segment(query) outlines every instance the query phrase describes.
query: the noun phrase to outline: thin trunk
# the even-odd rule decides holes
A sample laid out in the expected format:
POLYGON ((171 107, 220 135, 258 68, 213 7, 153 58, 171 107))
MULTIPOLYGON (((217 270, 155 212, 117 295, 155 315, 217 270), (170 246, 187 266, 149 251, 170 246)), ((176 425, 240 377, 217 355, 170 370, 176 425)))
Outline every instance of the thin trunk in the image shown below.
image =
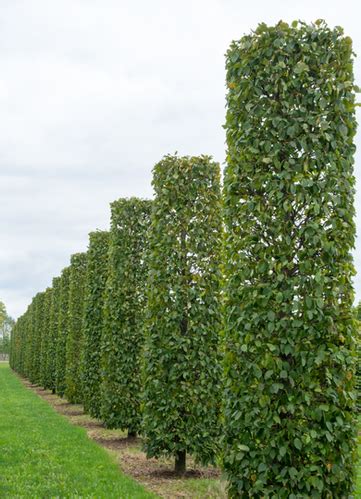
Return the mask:
POLYGON ((186 471, 186 452, 187 451, 183 450, 181 451, 177 451, 175 455, 175 473, 178 475, 184 475, 186 471))

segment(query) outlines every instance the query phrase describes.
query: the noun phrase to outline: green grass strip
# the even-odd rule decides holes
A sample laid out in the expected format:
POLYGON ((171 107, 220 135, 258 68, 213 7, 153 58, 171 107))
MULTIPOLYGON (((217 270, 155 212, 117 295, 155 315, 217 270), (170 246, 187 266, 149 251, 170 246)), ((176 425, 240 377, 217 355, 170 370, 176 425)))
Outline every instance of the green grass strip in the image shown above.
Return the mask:
POLYGON ((0 497, 45 498, 59 497, 66 498, 84 497, 89 498, 120 498, 125 499, 152 498, 156 497, 131 479, 122 474, 116 463, 108 453, 88 438, 85 429, 73 426, 62 416, 55 412, 52 407, 24 387, 6 364, 0 364, 0 497))

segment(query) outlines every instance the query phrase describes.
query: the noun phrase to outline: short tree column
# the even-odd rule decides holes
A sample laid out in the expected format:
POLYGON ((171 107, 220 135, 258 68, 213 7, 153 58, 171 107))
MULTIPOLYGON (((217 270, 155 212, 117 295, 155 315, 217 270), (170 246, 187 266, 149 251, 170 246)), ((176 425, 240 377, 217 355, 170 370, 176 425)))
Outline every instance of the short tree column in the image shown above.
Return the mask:
POLYGON ((208 157, 179 157, 167 156, 155 166, 153 181, 155 195, 150 233, 147 333, 145 351, 145 382, 144 415, 145 444, 148 456, 171 455, 175 457, 175 471, 179 474, 184 474, 186 463, 186 453, 190 453, 204 463, 212 462, 218 447, 221 388, 221 366, 219 360, 219 336, 221 325, 220 298, 220 255, 222 226, 220 210, 220 167, 208 157))

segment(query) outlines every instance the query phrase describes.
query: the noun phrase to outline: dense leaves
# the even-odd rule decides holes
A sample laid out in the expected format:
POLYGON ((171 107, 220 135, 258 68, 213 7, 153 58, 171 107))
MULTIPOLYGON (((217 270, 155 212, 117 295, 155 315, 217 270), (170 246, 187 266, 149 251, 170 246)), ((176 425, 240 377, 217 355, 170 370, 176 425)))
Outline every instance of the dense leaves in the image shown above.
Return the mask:
POLYGON ((147 232, 150 220, 151 201, 134 198, 117 200, 111 204, 111 224, 109 250, 109 273, 106 293, 104 326, 102 342, 102 365, 103 373, 102 396, 102 418, 107 427, 116 427, 127 430, 131 435, 139 431, 141 420, 140 402, 141 386, 141 371, 142 349, 144 341, 144 312, 146 300, 146 288, 147 270, 145 258, 147 247, 147 232))
POLYGON ((51 380, 51 375, 49 367, 49 356, 48 354, 51 340, 50 335, 50 310, 51 306, 53 289, 51 288, 47 288, 44 293, 43 317, 42 330, 41 344, 40 359, 40 384, 45 388, 50 388, 51 380))
POLYGON ((13 328, 15 321, 8 314, 4 303, 0 301, 0 358, 8 357, 10 350, 10 344, 11 332, 13 328))
POLYGON ((46 366, 47 374, 47 383, 46 387, 54 392, 56 387, 56 360, 57 344, 59 325, 60 296, 61 282, 61 277, 54 277, 52 281, 52 286, 53 290, 51 295, 51 299, 49 313, 49 340, 47 350, 46 366))
POLYGON ((29 378, 32 383, 37 384, 41 384, 41 348, 44 324, 45 292, 38 292, 34 299, 34 308, 31 319, 32 343, 30 346, 29 357, 29 378))
POLYGON ((56 393, 61 396, 63 396, 65 391, 66 355, 66 348, 69 325, 69 294, 70 276, 71 270, 69 265, 68 267, 64 268, 60 277, 59 305, 58 326, 58 332, 56 346, 56 393))
POLYGON ((354 346, 355 324, 351 308, 353 297, 351 279, 354 272, 351 254, 355 236, 354 215, 353 138, 355 134, 354 95, 351 42, 338 27, 331 31, 321 20, 314 25, 280 23, 271 29, 263 24, 253 33, 232 44, 227 54, 227 82, 228 86, 226 127, 228 150, 224 184, 224 211, 227 231, 226 262, 227 287, 226 292, 226 429, 224 465, 230 484, 230 497, 349 497, 352 491, 354 448, 354 346))
POLYGON ((23 353, 21 361, 21 365, 22 369, 21 373, 28 378, 30 378, 30 373, 32 364, 33 354, 32 356, 33 348, 33 338, 34 322, 33 317, 35 312, 36 300, 36 294, 32 300, 28 308, 26 313, 23 317, 23 320, 18 324, 22 326, 19 332, 21 335, 21 342, 23 349, 23 353))
POLYGON ((357 347, 356 345, 357 350, 356 373, 356 378, 357 400, 357 408, 358 412, 361 412, 361 302, 359 302, 354 310, 356 319, 357 327, 357 347))
POLYGON ((13 326, 11 334, 10 355, 9 363, 12 369, 24 376, 28 376, 25 365, 26 365, 26 354, 29 335, 29 330, 28 326, 31 309, 31 305, 29 305, 26 312, 21 316, 17 320, 13 326))
POLYGON ((103 231, 97 231, 89 234, 89 240, 88 259, 86 281, 84 326, 83 328, 84 340, 83 363, 82 369, 83 395, 83 400, 84 410, 94 417, 100 418, 101 414, 101 397, 100 393, 101 379, 100 354, 101 342, 103 326, 103 313, 105 288, 108 272, 108 262, 109 232, 103 231))
POLYGON ((174 455, 181 471, 185 453, 190 453, 203 462, 212 461, 216 452, 219 432, 220 388, 219 337, 221 325, 220 300, 220 256, 221 234, 220 193, 220 174, 219 165, 206 156, 196 157, 167 156, 154 167, 153 185, 155 194, 150 233, 147 334, 146 338, 145 361, 144 429, 148 456, 174 455))
POLYGON ((71 260, 69 282, 68 324, 68 333, 66 339, 66 364, 65 387, 65 395, 70 403, 81 403, 82 399, 81 367, 83 340, 84 301, 87 264, 87 253, 77 253, 71 256, 71 260))

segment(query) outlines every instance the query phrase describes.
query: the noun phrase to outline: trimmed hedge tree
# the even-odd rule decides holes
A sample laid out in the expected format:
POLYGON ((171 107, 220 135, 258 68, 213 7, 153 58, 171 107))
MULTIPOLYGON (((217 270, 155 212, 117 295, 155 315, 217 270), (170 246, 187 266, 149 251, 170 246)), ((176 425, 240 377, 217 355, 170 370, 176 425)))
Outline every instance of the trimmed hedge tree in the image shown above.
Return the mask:
POLYGON ((51 390, 55 394, 56 384, 56 361, 57 345, 59 325, 60 297, 61 281, 61 277, 54 277, 52 281, 52 286, 53 290, 51 300, 49 314, 49 340, 47 352, 47 388, 51 390))
POLYGON ((11 333, 11 346, 9 362, 10 367, 21 375, 25 376, 25 346, 27 341, 28 325, 28 318, 30 314, 30 306, 28 306, 27 311, 23 315, 19 317, 15 323, 11 333))
POLYGON ((141 381, 141 363, 144 340, 144 314, 146 299, 147 268, 145 259, 147 247, 147 233, 150 222, 151 201, 134 198, 117 200, 111 204, 111 224, 109 254, 109 278, 106 291, 104 325, 102 345, 102 368, 103 372, 102 395, 102 419, 107 427, 116 427, 128 431, 128 436, 133 436, 139 431, 141 422, 140 399, 142 386, 141 381))
POLYGON ((175 457, 175 469, 177 473, 184 473, 186 463, 186 452, 192 454, 203 463, 212 462, 218 449, 220 403, 221 399, 221 370, 219 348, 219 337, 221 326, 220 293, 220 256, 222 223, 220 209, 220 167, 207 156, 195 157, 166 156, 153 169, 153 185, 155 193, 150 234, 147 331, 145 351, 144 427, 147 456, 171 455, 175 457))
POLYGON ((48 366, 48 354, 50 343, 50 312, 52 297, 53 289, 49 287, 45 290, 44 295, 43 320, 42 328, 41 351, 40 357, 41 361, 40 366, 40 383, 44 388, 48 389, 50 385, 50 376, 48 366))
POLYGON ((351 39, 343 36, 341 28, 330 29, 321 21, 311 25, 279 23, 275 28, 261 24, 255 32, 232 44, 227 54, 228 108, 226 122, 228 153, 224 184, 224 199, 227 236, 226 253, 227 298, 226 307, 226 431, 224 466, 228 476, 230 497, 271 497, 275 498, 322 497, 348 497, 352 494, 355 450, 354 391, 354 358, 355 324, 352 312, 353 293, 351 279, 354 272, 351 253, 355 236, 354 215, 353 138, 356 130, 351 39))
POLYGON ((70 276, 71 270, 69 265, 68 267, 64 268, 60 277, 60 286, 58 326, 58 330, 56 350, 56 392, 59 396, 63 396, 65 391, 66 356, 66 347, 69 324, 69 292, 70 276))
POLYGON ((29 380, 34 384, 41 385, 41 348, 44 319, 44 312, 45 292, 40 292, 35 295, 34 302, 34 309, 32 315, 32 334, 30 350, 30 363, 29 380))
POLYGON ((18 333, 21 335, 21 343, 23 351, 23 358, 21 362, 22 368, 21 374, 30 379, 30 375, 32 362, 33 340, 34 322, 33 316, 34 316, 36 301, 35 296, 34 296, 24 316, 24 320, 22 322, 22 331, 18 333))
POLYGON ((83 338, 84 302, 87 264, 87 253, 75 253, 71 258, 69 285, 68 324, 68 334, 66 340, 66 364, 65 387, 65 396, 69 402, 74 404, 82 402, 81 363, 82 358, 83 338))
POLYGON ((82 370, 83 390, 83 403, 85 412, 89 413, 92 417, 101 418, 101 369, 100 365, 101 353, 101 342, 103 326, 103 314, 105 291, 108 273, 108 264, 109 232, 105 231, 97 231, 89 233, 89 239, 88 260, 86 282, 85 305, 85 311, 83 332, 84 336, 84 349, 82 370))

